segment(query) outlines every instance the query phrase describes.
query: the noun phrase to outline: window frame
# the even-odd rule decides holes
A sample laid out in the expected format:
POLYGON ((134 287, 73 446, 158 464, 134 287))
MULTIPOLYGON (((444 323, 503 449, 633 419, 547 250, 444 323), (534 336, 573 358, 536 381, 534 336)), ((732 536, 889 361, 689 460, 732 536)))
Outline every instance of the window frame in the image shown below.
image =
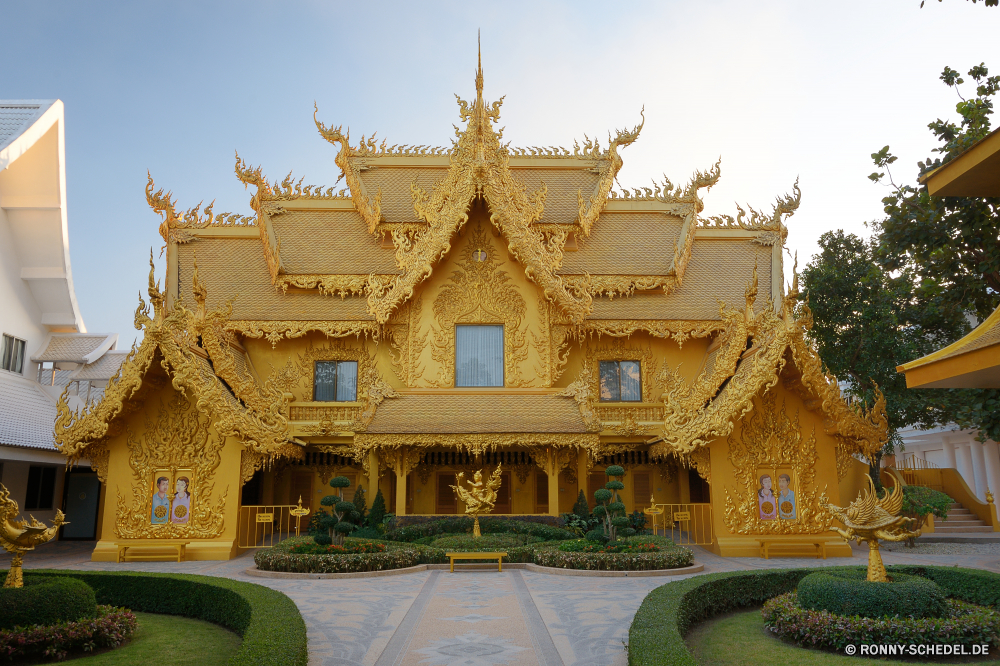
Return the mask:
POLYGON ((328 359, 326 360, 315 360, 313 366, 313 393, 312 397, 314 402, 357 402, 357 385, 358 373, 360 369, 360 364, 358 360, 350 359, 328 359), (318 365, 322 363, 325 364, 334 364, 333 387, 333 392, 334 398, 331 400, 319 400, 317 391, 320 374, 318 371, 318 365), (340 364, 352 363, 355 367, 355 379, 354 396, 349 400, 341 399, 338 394, 339 386, 339 382, 340 364))
POLYGON ((642 362, 638 359, 603 359, 598 362, 598 375, 597 379, 598 385, 598 401, 605 403, 644 403, 642 375, 642 362), (639 393, 638 399, 632 400, 623 399, 621 368, 621 363, 633 363, 638 367, 639 375, 638 381, 639 393), (601 394, 601 366, 605 363, 611 363, 615 364, 616 371, 618 382, 618 399, 604 398, 601 394))
POLYGON ((505 342, 506 326, 502 323, 456 323, 454 326, 454 361, 453 388, 471 389, 494 388, 502 388, 506 387, 506 349, 505 342), (501 335, 501 352, 499 369, 501 383, 493 385, 458 385, 458 378, 459 358, 458 331, 459 327, 499 328, 501 335))
POLYGON ((23 375, 26 352, 26 340, 17 337, 7 333, 3 333, 0 339, 0 370, 13 373, 14 374, 23 375), (18 365, 17 369, 13 368, 15 359, 18 365))
POLYGON ((28 476, 24 507, 25 511, 33 510, 38 511, 51 510, 55 508, 55 503, 57 468, 49 465, 29 465, 28 476), (46 500, 43 491, 47 490, 47 485, 52 486, 46 500), (38 474, 36 479, 32 479, 32 474, 38 474))

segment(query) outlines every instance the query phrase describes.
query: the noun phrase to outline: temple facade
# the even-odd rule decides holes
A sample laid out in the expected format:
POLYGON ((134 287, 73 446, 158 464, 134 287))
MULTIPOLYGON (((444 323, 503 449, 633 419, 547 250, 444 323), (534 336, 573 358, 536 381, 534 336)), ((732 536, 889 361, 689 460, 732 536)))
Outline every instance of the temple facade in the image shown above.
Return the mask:
POLYGON ((386 145, 316 121, 319 135, 333 145, 345 185, 341 190, 272 181, 237 157, 236 176, 253 191, 250 217, 177 206, 170 194, 147 184, 148 203, 160 215, 167 260, 166 276, 149 275, 148 295, 135 313, 144 336, 96 404, 81 412, 61 405, 55 437, 65 456, 89 459, 108 488, 95 559, 115 559, 119 542, 158 544, 184 540, 188 559, 227 559, 239 550, 248 508, 297 504, 317 510, 330 478, 342 474, 367 490, 369 503, 379 489, 395 515, 463 513, 450 487, 457 472, 503 467, 496 513, 558 515, 605 483, 605 466, 623 465, 627 511, 668 504, 667 518, 694 506, 707 507, 711 548, 725 555, 756 555, 761 537, 805 545, 829 536, 831 554, 850 553, 817 505, 822 494, 841 506, 853 499, 864 467, 856 458, 882 445, 886 431, 883 403, 866 410, 848 406, 808 342, 809 310, 783 282, 782 255, 788 219, 799 205, 798 186, 768 213, 741 209, 737 216, 702 217, 702 194, 720 179, 718 163, 682 186, 669 181, 630 192, 613 190, 624 149, 638 139, 642 126, 568 148, 509 147, 498 128, 502 102, 486 103, 480 67, 473 102, 459 101, 460 126, 450 147, 386 145))

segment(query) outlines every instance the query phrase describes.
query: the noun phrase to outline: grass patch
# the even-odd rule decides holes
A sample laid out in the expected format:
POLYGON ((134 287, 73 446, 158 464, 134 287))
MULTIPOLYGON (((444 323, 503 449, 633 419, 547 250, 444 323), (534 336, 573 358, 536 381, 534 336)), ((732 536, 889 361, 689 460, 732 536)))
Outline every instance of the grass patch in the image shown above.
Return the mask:
POLYGON ((169 664, 173 666, 224 666, 240 647, 241 638, 236 634, 210 622, 177 616, 137 612, 138 627, 131 641, 122 647, 69 660, 62 663, 71 663, 75 666, 131 666, 135 664, 169 664))
POLYGON ((688 635, 686 641, 693 656, 698 664, 709 666, 760 666, 764 664, 792 664, 806 666, 845 665, 914 666, 918 664, 963 663, 988 664, 999 664, 994 658, 956 662, 939 659, 934 661, 892 660, 878 660, 802 648, 782 641, 766 630, 760 610, 755 609, 723 615, 695 626, 688 635))

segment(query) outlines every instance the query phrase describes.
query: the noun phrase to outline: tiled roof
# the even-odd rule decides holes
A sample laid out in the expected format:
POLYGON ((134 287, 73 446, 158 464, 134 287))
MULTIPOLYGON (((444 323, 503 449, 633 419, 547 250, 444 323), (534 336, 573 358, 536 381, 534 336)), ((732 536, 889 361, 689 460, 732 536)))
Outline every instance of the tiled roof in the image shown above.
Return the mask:
POLYGON ((0 371, 0 445, 4 445, 54 450, 53 430, 57 411, 55 404, 36 383, 17 375, 0 371))
POLYGON ((682 219, 660 213, 627 213, 616 212, 601 214, 590 237, 582 238, 578 235, 579 251, 564 253, 560 274, 627 275, 666 275, 673 261, 682 225, 682 219))
POLYGON ((745 288, 751 282, 755 258, 757 263, 759 295, 754 309, 759 312, 766 306, 771 284, 771 247, 756 245, 746 240, 700 240, 695 241, 690 262, 681 285, 670 294, 656 293, 636 293, 629 297, 595 298, 591 319, 719 320, 719 300, 731 307, 745 307, 745 288))
MULTIPOLYGON (((288 274, 344 274, 348 275, 397 274, 401 272, 395 262, 395 248, 382 248, 380 238, 368 233, 364 222, 356 211, 338 210, 293 210, 271 218, 271 222, 281 243, 280 253, 283 266, 288 274)), ((258 249, 262 252, 262 245, 258 241, 258 249)))
POLYGON ((85 365, 73 372, 70 378, 71 381, 76 381, 107 380, 115 376, 125 359, 129 353, 128 351, 108 351, 95 362, 85 365))
POLYGON ((51 361, 60 362, 87 363, 95 360, 93 353, 103 347, 108 348, 118 339, 116 334, 93 335, 68 333, 69 334, 51 334, 48 343, 43 351, 31 357, 33 362, 46 362, 51 361))
POLYGON ((344 298, 324 296, 317 291, 290 290, 286 295, 272 285, 261 242, 255 238, 201 238, 197 242, 179 245, 177 250, 179 278, 185 302, 193 303, 192 287, 193 263, 196 253, 200 279, 207 289, 207 308, 225 307, 228 300, 235 297, 231 318, 235 320, 356 321, 371 321, 366 302, 364 298, 344 298))
POLYGON ((583 433, 587 430, 577 405, 572 399, 553 395, 455 394, 407 395, 384 401, 378 408, 366 432, 373 433, 583 433))
POLYGON ((19 136, 39 118, 51 105, 52 101, 30 100, 0 100, 0 149, 4 148, 19 136))

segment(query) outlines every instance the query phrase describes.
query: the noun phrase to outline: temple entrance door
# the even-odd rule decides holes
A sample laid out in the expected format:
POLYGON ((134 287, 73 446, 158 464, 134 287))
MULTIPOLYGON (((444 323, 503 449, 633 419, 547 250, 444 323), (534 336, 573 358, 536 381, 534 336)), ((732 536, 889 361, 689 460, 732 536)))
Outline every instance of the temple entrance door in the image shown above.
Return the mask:
POLYGON ((647 472, 632 472, 633 501, 633 511, 641 511, 651 506, 650 501, 652 494, 652 489, 650 479, 650 474, 647 472))
POLYGON ((297 504, 299 498, 301 495, 302 507, 312 509, 313 481, 314 476, 312 472, 298 472, 293 475, 290 490, 289 504, 297 504))
POLYGON ((693 469, 689 469, 690 502, 695 503, 711 503, 710 485, 693 469))
POLYGON ((96 473, 71 471, 66 473, 65 487, 63 503, 68 522, 61 528, 60 539, 65 540, 95 540, 98 515, 100 490, 101 485, 96 473))
POLYGON ((450 486, 456 485, 456 473, 439 473, 437 476, 436 514, 453 514, 457 513, 457 498, 455 492, 450 486))
POLYGON ((588 481, 588 494, 587 498, 588 504, 591 509, 595 508, 596 502, 594 495, 597 490, 603 488, 608 480, 608 478, 604 472, 593 472, 589 474, 588 481))
POLYGON ((536 477, 535 513, 542 514, 547 514, 549 510, 549 498, 548 475, 544 472, 537 472, 536 477))
POLYGON ((509 514, 512 512, 511 507, 511 484, 509 472, 502 472, 500 476, 501 480, 501 484, 497 492, 497 496, 494 507, 493 513, 500 514, 509 514))

